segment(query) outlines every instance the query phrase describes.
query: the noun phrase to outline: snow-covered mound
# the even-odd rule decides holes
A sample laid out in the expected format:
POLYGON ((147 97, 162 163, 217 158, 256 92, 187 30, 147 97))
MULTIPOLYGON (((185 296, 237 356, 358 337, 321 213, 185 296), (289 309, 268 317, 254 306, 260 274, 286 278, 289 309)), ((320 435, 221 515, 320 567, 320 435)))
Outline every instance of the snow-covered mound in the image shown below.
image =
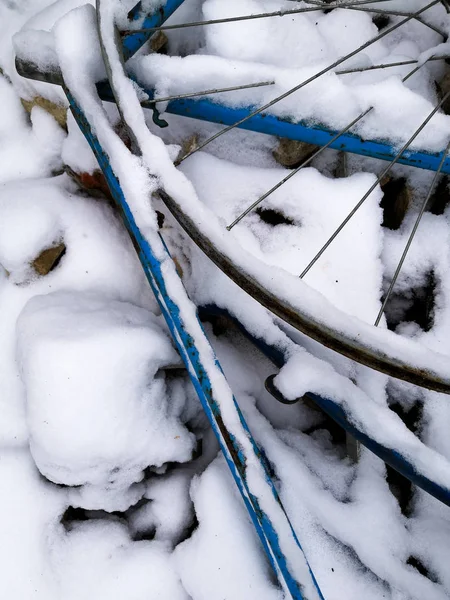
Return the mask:
POLYGON ((22 366, 30 434, 30 450, 38 468, 49 480, 68 485, 88 485, 101 488, 96 508, 105 508, 105 501, 101 495, 125 490, 143 478, 143 470, 150 466, 159 467, 168 462, 184 462, 191 457, 194 439, 178 420, 184 406, 181 398, 171 394, 164 377, 163 368, 177 366, 178 357, 154 315, 138 307, 89 294, 60 293, 33 298, 22 311, 18 324, 19 359, 22 366))

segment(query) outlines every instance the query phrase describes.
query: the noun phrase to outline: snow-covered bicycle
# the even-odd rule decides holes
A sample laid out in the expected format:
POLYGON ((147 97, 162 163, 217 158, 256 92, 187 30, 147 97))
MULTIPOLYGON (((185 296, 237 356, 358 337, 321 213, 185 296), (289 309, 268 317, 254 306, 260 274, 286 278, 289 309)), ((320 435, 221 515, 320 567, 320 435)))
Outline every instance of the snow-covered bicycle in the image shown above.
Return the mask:
MULTIPOLYGON (((450 173, 448 118, 440 112, 450 97, 445 85, 447 2, 416 3, 405 11, 389 0, 374 2, 224 2, 209 0, 202 7, 204 19, 190 21, 182 0, 169 0, 161 5, 141 3, 128 12, 125 4, 102 1, 67 14, 54 29, 52 41, 36 34, 34 44, 18 42, 17 69, 22 75, 62 85, 76 120, 96 156, 190 376, 215 431, 259 535, 280 581, 294 598, 323 597, 278 496, 269 465, 255 443, 199 323, 159 230, 154 206, 162 202, 187 235, 244 294, 217 273, 217 291, 201 303, 224 309, 243 326, 248 336, 280 367, 280 375, 267 379, 266 386, 279 401, 289 403, 312 391, 308 396, 347 431, 404 476, 450 505, 450 464, 402 428, 386 406, 363 403, 349 378, 364 388, 365 367, 434 392, 450 393, 446 344, 445 226, 441 232, 438 216, 446 223, 445 174, 450 173), (316 342, 362 365, 360 370, 345 359, 340 368, 346 376, 310 384, 314 365, 301 346, 332 362, 338 360, 332 352, 317 350, 316 342), (270 169, 259 167, 258 145, 268 155, 275 144, 250 135, 239 141, 239 128, 283 138, 273 154, 290 170, 276 168, 272 158, 264 158, 270 169), (145 51, 150 40, 164 32, 173 33, 170 55, 145 51), (115 101, 121 118, 121 132, 114 128, 100 100, 115 101), (166 114, 189 118, 173 130, 166 114), (385 242, 385 285, 382 299, 382 234, 385 242), (163 144, 178 135, 182 148, 163 144), (191 118, 208 123, 202 130, 191 118), (412 166, 433 172, 430 178, 412 166), (425 296, 434 293, 434 307, 425 296), (201 152, 211 147, 216 156, 201 152), (348 26, 355 35, 344 35, 348 26)), ((190 284, 199 304, 202 273, 192 272, 190 284)), ((205 273, 218 272, 204 262, 205 273)))

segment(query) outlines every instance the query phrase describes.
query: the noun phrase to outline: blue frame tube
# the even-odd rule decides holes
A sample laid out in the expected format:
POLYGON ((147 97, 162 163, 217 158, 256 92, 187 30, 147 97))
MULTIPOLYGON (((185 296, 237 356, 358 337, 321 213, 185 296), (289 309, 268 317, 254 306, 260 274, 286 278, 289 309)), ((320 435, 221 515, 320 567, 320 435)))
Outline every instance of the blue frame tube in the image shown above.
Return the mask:
MULTIPOLYGON (((69 90, 64 88, 72 112, 79 126, 95 155, 105 177, 113 197, 120 209, 125 226, 136 246, 141 264, 163 314, 176 345, 187 368, 189 375, 240 492, 267 556, 278 578, 284 582, 294 600, 307 600, 303 595, 303 585, 292 575, 292 567, 288 562, 281 548, 276 527, 261 507, 258 499, 251 491, 246 479, 246 459, 238 443, 227 429, 222 420, 220 406, 214 395, 209 376, 203 365, 194 340, 185 327, 180 314, 180 309, 167 292, 160 262, 154 254, 150 245, 141 233, 126 200, 118 180, 113 171, 108 159, 84 114, 69 90)), ((238 416, 241 425, 252 445, 254 455, 263 469, 268 486, 281 509, 289 528, 290 534, 304 558, 319 599, 324 599, 314 575, 304 554, 302 547, 286 514, 270 476, 266 462, 252 436, 236 401, 233 396, 234 409, 238 416)), ((216 358, 216 365, 220 367, 216 358)))
POLYGON ((308 393, 305 395, 314 402, 341 427, 370 450, 388 465, 390 466, 416 486, 422 489, 446 505, 450 507, 450 488, 441 485, 418 472, 413 464, 405 457, 398 452, 386 447, 372 439, 366 434, 357 429, 349 420, 342 407, 331 399, 322 397, 312 393, 308 393))
MULTIPOLYGON (((139 28, 149 28, 158 27, 163 24, 185 0, 166 0, 165 4, 154 14, 146 16, 142 11, 142 5, 140 1, 129 13, 129 18, 133 21, 144 19, 139 28)), ((153 34, 155 32, 137 32, 126 36, 123 40, 123 53, 125 61, 132 57, 153 34)))
MULTIPOLYGON (((400 453, 377 442, 371 438, 365 433, 355 427, 341 406, 330 398, 326 398, 310 392, 305 395, 310 399, 341 427, 387 464, 407 479, 413 484, 422 489, 446 505, 450 507, 450 487, 445 487, 418 472, 413 463, 400 453)), ((275 365, 279 368, 283 367, 286 361, 285 353, 277 347, 271 345, 262 339, 256 337, 247 330, 242 323, 226 310, 209 305, 198 308, 201 317, 223 315, 231 319, 250 341, 275 365)))
MULTIPOLYGON (((241 124, 239 128, 279 137, 306 142, 318 146, 325 146, 337 133, 323 125, 300 122, 291 122, 269 114, 257 114, 241 124)), ((254 111, 254 107, 234 108, 225 106, 214 102, 208 99, 195 100, 191 99, 178 99, 168 103, 166 110, 167 113, 220 124, 227 126, 236 123, 254 111)), ((391 162, 398 153, 398 149, 386 141, 378 141, 364 140, 358 136, 350 133, 344 133, 328 147, 333 149, 391 162)), ((434 171, 438 170, 444 152, 434 153, 417 150, 407 150, 397 162, 404 165, 434 171)), ((101 100, 115 102, 109 86, 105 81, 96 85, 101 100)), ((443 163, 442 173, 450 174, 450 154, 443 163)), ((154 90, 146 88, 137 82, 151 100, 154 95, 154 90)))
MULTIPOLYGON (((300 122, 294 123, 269 114, 257 114, 241 124, 240 128, 275 136, 301 141, 320 146, 326 145, 337 133, 323 125, 300 122)), ((246 117, 254 111, 255 107, 233 108, 219 104, 207 99, 196 100, 190 99, 179 99, 169 103, 166 110, 169 113, 192 118, 225 125, 231 125, 246 117)), ((398 152, 398 148, 393 147, 389 142, 364 140, 358 136, 350 133, 345 133, 329 146, 331 148, 364 156, 388 161, 392 161, 398 152)), ((430 153, 422 151, 408 151, 397 161, 401 164, 437 172, 443 153, 430 153)), ((450 174, 450 156, 445 161, 441 172, 450 174)), ((145 90, 148 95, 153 98, 153 90, 145 90)))

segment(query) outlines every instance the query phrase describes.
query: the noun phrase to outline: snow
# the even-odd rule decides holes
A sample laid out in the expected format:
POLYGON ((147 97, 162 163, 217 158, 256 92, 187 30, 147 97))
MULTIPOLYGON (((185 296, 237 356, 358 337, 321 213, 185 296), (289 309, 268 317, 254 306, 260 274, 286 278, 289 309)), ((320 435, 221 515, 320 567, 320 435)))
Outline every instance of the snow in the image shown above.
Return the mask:
POLYGON ((61 155, 62 161, 77 173, 84 173, 93 174, 98 168, 98 164, 93 153, 90 148, 86 140, 80 130, 71 112, 69 111, 67 120, 68 134, 64 140, 62 147, 61 155))
POLYGON ((61 167, 61 147, 64 137, 64 133, 51 116, 38 106, 33 107, 30 118, 28 118, 17 93, 9 82, 0 73, 0 95, 2 110, 0 116, 0 184, 17 179, 50 175, 61 167))
MULTIPOLYGON (((95 29, 94 3, 77 0, 15 0, 0 5, 0 332, 0 474, 1 596, 12 600, 105 598, 141 600, 289 599, 278 584, 207 419, 180 358, 117 211, 108 198, 80 187, 61 171, 66 165, 87 182, 99 176, 96 160, 69 111, 66 131, 39 105, 28 115, 20 101, 40 96, 67 107, 61 88, 23 79, 14 71, 14 52, 44 68, 60 68, 108 154, 139 226, 160 261, 168 292, 180 303, 183 322, 196 342, 227 426, 239 441, 247 460, 247 481, 281 533, 280 542, 293 569, 308 586, 307 599, 316 597, 303 557, 297 554, 288 523, 279 511, 232 403, 231 389, 257 442, 265 451, 279 495, 326 600, 443 600, 449 597, 449 508, 418 489, 409 490, 374 456, 362 447, 355 463, 347 454, 343 434, 305 398, 290 406, 278 404, 264 388, 265 378, 276 373, 275 384, 290 399, 311 391, 332 398, 360 430, 404 455, 420 472, 447 487, 450 479, 449 397, 388 378, 336 354, 280 321, 222 274, 187 237, 154 192, 162 185, 228 257, 291 306, 351 337, 448 378, 450 215, 448 206, 425 213, 379 331, 371 328, 433 174, 397 165, 393 176, 406 178, 411 201, 399 230, 384 228, 379 186, 302 283, 297 277, 328 236, 383 171, 384 162, 349 156, 343 167, 340 154, 329 150, 278 190, 229 233, 224 229, 240 212, 289 173, 271 156, 278 140, 241 130, 222 137, 174 169, 172 162, 193 133, 202 141, 221 127, 168 115, 169 128, 160 131, 138 107, 143 92, 125 79, 111 43, 111 16, 123 23, 134 2, 105 3, 102 26, 125 116, 143 152, 134 157, 120 138, 125 136, 116 107, 96 101, 94 83, 106 76, 95 29), (255 337, 276 347, 286 359, 280 371, 232 324, 220 318, 200 329, 195 306, 214 304, 230 313, 255 337), (43 252, 61 243, 66 251, 48 275, 38 274, 33 263, 43 252), (180 272, 190 303, 158 234, 156 209, 166 217, 160 231, 180 272), (269 210, 286 220, 275 226, 266 221, 269 210)), ((340 9, 168 32, 169 55, 138 53, 128 66, 140 82, 160 96, 259 81, 274 81, 270 86, 209 96, 228 106, 261 106, 378 34, 369 13, 340 9)), ((364 137, 386 138, 399 147, 438 102, 435 82, 443 79, 448 66, 426 58, 449 54, 442 36, 414 20, 339 68, 417 59, 424 66, 404 84, 400 81, 415 65, 344 75, 329 73, 270 109, 274 115, 342 127, 371 105, 375 107, 357 129, 364 137)), ((186 0, 169 23, 308 6, 280 0, 186 0)), ((439 112, 416 141, 414 147, 440 151, 450 136, 449 117, 439 112)), ((423 18, 445 32, 450 30, 444 7, 436 4, 423 18)), ((425 0, 392 0, 373 7, 409 11, 425 7, 425 0)), ((144 3, 157 8, 159 0, 144 3)))
POLYGON ((267 600, 279 600, 283 597, 270 580, 270 572, 258 539, 243 505, 234 489, 232 480, 227 472, 223 459, 219 458, 211 464, 200 479, 194 480, 190 491, 200 525, 191 538, 177 547, 174 557, 184 586, 190 596, 204 600, 223 596, 243 600, 250 596, 267 600), (232 520, 233 528, 228 525, 232 520), (205 571, 209 576, 204 576, 205 571))
POLYGON ((14 37, 14 47, 16 55, 20 56, 20 59, 28 63, 32 63, 42 72, 57 70, 58 66, 58 61, 54 46, 54 41, 52 33, 47 31, 34 30, 28 31, 25 29, 17 33, 14 37))
POLYGON ((194 439, 178 420, 183 406, 169 405, 163 369, 178 364, 179 359, 152 313, 126 303, 116 302, 89 294, 60 293, 34 297, 25 307, 18 322, 18 351, 25 388, 31 453, 41 473, 53 482, 73 486, 86 485, 100 488, 98 506, 88 506, 93 509, 103 507, 106 502, 100 495, 116 494, 142 479, 144 469, 150 466, 160 467, 166 462, 184 462, 190 458, 194 439))
POLYGON ((27 450, 23 448, 14 450, 2 447, 0 470, 3 492, 0 498, 0 505, 3 516, 0 523, 0 533, 5 542, 0 550, 2 576, 0 582, 0 592, 4 597, 19 598, 36 598, 40 600, 57 600, 57 582, 52 572, 51 558, 62 534, 59 519, 64 511, 67 500, 65 492, 42 480, 27 450))
POLYGON ((153 481, 149 483, 145 495, 149 502, 133 512, 129 522, 134 536, 145 535, 154 530, 154 539, 166 542, 173 547, 179 543, 188 529, 193 524, 192 503, 189 496, 189 491, 192 475, 186 468, 183 472, 180 468, 179 472, 174 472, 153 481))
MULTIPOLYGON (((298 275, 320 249, 322 241, 328 237, 374 181, 372 175, 359 173, 349 178, 334 181, 323 176, 316 169, 304 169, 260 205, 263 210, 277 210, 291 220, 291 224, 274 227, 266 223, 253 211, 246 219, 246 227, 236 228, 236 237, 240 245, 265 263, 284 269, 293 275, 298 275), (324 213, 328 216, 326 224, 321 217, 324 213)), ((370 323, 379 309, 378 299, 381 282, 381 265, 378 261, 382 245, 382 234, 379 227, 382 217, 379 205, 381 194, 379 189, 371 197, 335 244, 334 251, 321 258, 317 266, 306 279, 309 285, 323 294, 336 306, 370 323), (356 243, 359 249, 357 257, 354 251, 356 243)), ((227 223, 231 223, 243 210, 288 174, 287 170, 242 167, 198 152, 186 163, 182 165, 182 170, 193 183, 201 200, 227 223), (210 175, 206 178, 202 176, 205 172, 210 175)))
MULTIPOLYGON (((318 62, 331 63, 339 57, 349 53, 375 36, 378 32, 369 15, 365 13, 351 12, 340 9, 327 14, 317 11, 290 15, 286 18, 271 18, 225 24, 215 24, 206 28, 206 52, 228 58, 284 66, 287 62, 287 56, 293 57, 288 63, 293 67, 299 67, 318 62), (352 28, 352 36, 333 36, 332 32, 344 28, 352 28), (309 44, 303 43, 306 38, 309 44)), ((289 2, 245 0, 244 2, 234 0, 224 3, 219 0, 207 0, 202 7, 205 20, 218 19, 242 15, 276 11, 282 9, 291 10, 297 6, 289 2)), ((367 58, 376 60, 383 55, 383 43, 380 42, 365 50, 367 58)))
POLYGON ((78 600, 93 594, 99 598, 109 598, 117 600, 127 597, 137 600, 187 600, 188 596, 182 587, 172 561, 168 547, 163 542, 132 542, 125 525, 113 521, 95 520, 78 524, 62 539, 55 549, 55 554, 52 562, 61 582, 59 590, 60 596, 72 600, 78 600))

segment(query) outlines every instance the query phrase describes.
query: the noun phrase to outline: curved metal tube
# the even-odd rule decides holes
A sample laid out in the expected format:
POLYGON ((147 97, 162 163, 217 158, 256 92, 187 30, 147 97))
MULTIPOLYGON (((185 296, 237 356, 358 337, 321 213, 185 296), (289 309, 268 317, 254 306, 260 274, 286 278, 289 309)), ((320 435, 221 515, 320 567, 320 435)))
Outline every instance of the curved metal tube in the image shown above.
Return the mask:
POLYGON ((228 256, 221 252, 199 228, 189 216, 185 214, 175 200, 164 191, 159 191, 161 198, 174 217, 189 236, 206 255, 234 282, 267 309, 301 332, 329 348, 355 361, 393 377, 439 392, 450 394, 450 380, 440 378, 435 374, 422 369, 413 367, 400 359, 391 357, 339 332, 308 316, 297 312, 294 308, 265 288, 247 271, 233 263, 228 256))

